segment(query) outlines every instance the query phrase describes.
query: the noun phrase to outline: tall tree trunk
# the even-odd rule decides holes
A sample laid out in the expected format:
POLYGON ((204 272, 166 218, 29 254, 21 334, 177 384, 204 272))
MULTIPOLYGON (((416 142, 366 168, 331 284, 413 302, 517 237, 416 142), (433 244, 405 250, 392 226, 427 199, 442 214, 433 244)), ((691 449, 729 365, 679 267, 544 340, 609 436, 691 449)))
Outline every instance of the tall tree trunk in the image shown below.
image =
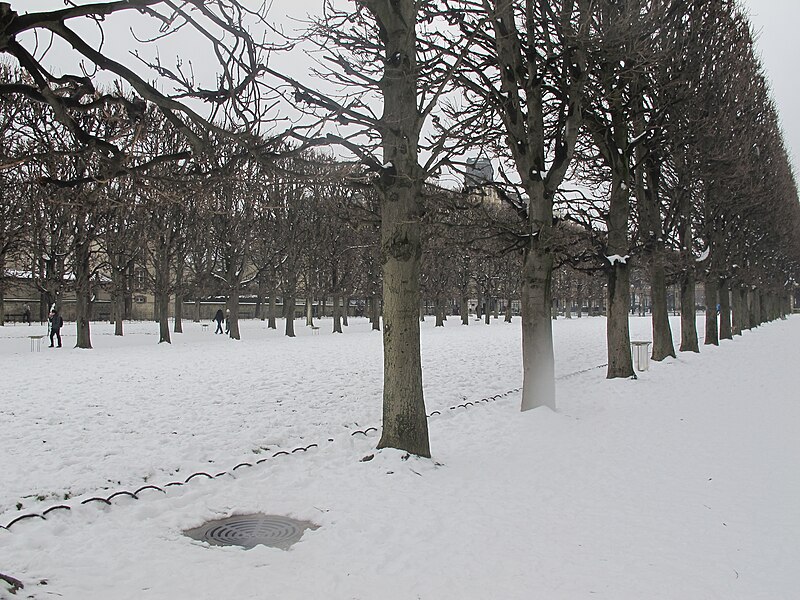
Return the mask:
POLYGON ((350 300, 349 296, 343 296, 342 299, 343 306, 342 309, 342 325, 346 327, 349 326, 348 319, 348 315, 350 304, 350 300))
POLYGON ((342 333, 341 315, 340 302, 340 296, 335 294, 333 296, 333 333, 342 333))
POLYGON ((380 300, 378 296, 374 295, 370 299, 370 318, 372 326, 372 330, 380 330, 380 300))
POLYGON ((171 263, 168 250, 163 247, 156 248, 154 264, 155 274, 155 300, 156 306, 155 317, 159 324, 159 343, 171 343, 169 324, 169 299, 171 290, 170 287, 170 271, 171 263))
POLYGON ((718 289, 720 309, 719 329, 720 339, 732 339, 731 306, 729 284, 725 278, 720 278, 718 285, 718 289))
POLYGON ((305 302, 306 322, 306 326, 310 327, 314 327, 313 318, 313 309, 312 302, 311 298, 307 295, 305 302))
POLYGON ((91 251, 90 242, 84 230, 83 216, 78 216, 74 246, 75 277, 76 313, 76 348, 91 349, 90 322, 91 309, 90 258, 91 251))
POLYGON ((630 340, 629 320, 628 316, 630 305, 630 281, 628 259, 628 220, 630 207, 627 160, 614 156, 616 167, 612 172, 612 185, 608 224, 608 256, 611 263, 608 269, 607 314, 607 355, 608 359, 607 378, 634 377, 630 340))
POLYGON ((521 290, 523 379, 521 407, 522 412, 543 405, 555 409, 556 404, 551 310, 552 300, 552 255, 537 244, 539 236, 535 236, 526 250, 523 261, 521 290))
POLYGON ((113 315, 115 326, 115 336, 123 336, 124 299, 125 289, 125 276, 124 271, 117 268, 112 268, 113 302, 113 315))
POLYGON ((292 291, 284 290, 284 295, 283 299, 284 305, 285 331, 285 335, 288 337, 295 337, 294 322, 295 306, 296 302, 293 289, 292 291))
POLYGON ((652 323, 653 341, 652 360, 661 361, 669 356, 676 357, 673 342, 667 304, 667 290, 665 270, 662 253, 658 252, 653 257, 653 262, 650 273, 651 289, 652 323))
POLYGON ((706 277, 705 284, 705 302, 706 306, 705 319, 705 336, 704 345, 719 345, 719 335, 717 318, 718 314, 717 306, 718 300, 718 279, 712 272, 706 277))
POLYGON ((228 334, 231 339, 239 340, 241 339, 239 326, 240 304, 240 287, 237 281, 232 287, 230 294, 227 300, 226 307, 229 312, 227 315, 229 319, 229 330, 228 334))
MULTIPOLYGON (((268 313, 268 329, 277 329, 276 322, 276 314, 277 310, 276 303, 276 298, 277 290, 275 285, 273 284, 270 289, 270 293, 268 313)), ((284 301, 285 304, 285 298, 284 301)))
POLYGON ((469 307, 468 298, 465 293, 461 298, 461 304, 460 309, 461 321, 462 325, 469 325, 469 307))
POLYGON ((166 287, 161 287, 159 292, 157 292, 157 317, 159 325, 159 343, 171 343, 169 324, 169 302, 170 294, 166 287))
POLYGON ((185 256, 179 253, 177 257, 175 271, 175 291, 174 320, 173 329, 174 333, 183 333, 182 327, 183 311, 183 278, 185 266, 185 256))
POLYGON ((124 296, 124 320, 130 320, 132 316, 133 300, 133 294, 134 266, 131 262, 128 266, 126 273, 126 280, 124 296))
POLYGON ((193 321, 198 324, 201 320, 201 301, 198 296, 198 298, 196 298, 194 303, 195 307, 195 315, 193 321))
POLYGON ((511 323, 512 321, 512 299, 508 297, 505 312, 505 317, 504 321, 507 323, 511 323))
POLYGON ((742 300, 741 286, 734 281, 731 285, 732 322, 732 335, 741 335, 744 327, 744 308, 742 300))
POLYGON ((691 268, 687 268, 681 278, 681 340, 680 351, 699 352, 699 348, 696 321, 696 300, 694 272, 691 268))
MULTIPOLYGON (((397 448, 420 456, 431 457, 423 393, 420 351, 419 303, 420 299, 419 282, 421 257, 420 210, 417 186, 409 185, 399 177, 394 184, 384 191, 382 206, 381 249, 383 265, 384 364, 383 413, 383 429, 378 448, 397 448)), ((410 99, 412 110, 416 110, 414 97, 410 99)), ((415 163, 410 170, 419 170, 415 163)), ((413 48, 408 48, 406 52, 413 53, 413 48)), ((398 151, 393 149, 389 158, 398 151)))
POLYGON ((265 299, 267 291, 267 283, 266 279, 263 275, 259 275, 258 280, 257 297, 254 317, 264 321, 266 317, 265 314, 265 299))
POLYGON ((444 310, 441 298, 437 298, 435 301, 435 327, 444 327, 444 310))

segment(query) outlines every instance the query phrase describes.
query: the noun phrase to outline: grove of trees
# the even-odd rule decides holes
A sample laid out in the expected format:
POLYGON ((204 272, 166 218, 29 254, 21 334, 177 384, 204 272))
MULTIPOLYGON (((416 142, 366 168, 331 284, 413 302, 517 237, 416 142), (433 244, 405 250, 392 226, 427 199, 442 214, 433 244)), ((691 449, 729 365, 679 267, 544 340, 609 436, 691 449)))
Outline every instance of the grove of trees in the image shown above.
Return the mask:
POLYGON ((628 322, 634 292, 650 290, 654 361, 676 355, 668 315, 668 290, 680 290, 681 352, 699 352, 695 284, 705 286, 705 344, 714 344, 787 313, 800 270, 800 206, 791 162, 747 19, 734 0, 359 0, 344 6, 325 1, 299 38, 285 38, 266 12, 242 0, 117 0, 18 14, 8 2, 0 2, 0 286, 0 326, 5 320, 5 287, 13 272, 26 271, 43 297, 42 309, 59 303, 67 286, 76 294, 76 346, 90 349, 93 293, 100 284, 111 290, 115 334, 122 336, 136 272, 156 298, 160 343, 182 332, 184 300, 199 301, 212 296, 225 298, 232 339, 239 339, 240 297, 256 296, 256 316, 276 328, 276 297, 284 300, 286 336, 295 336, 295 299, 306 298, 310 325, 313 301, 332 304, 333 332, 343 333, 349 307, 371 317, 384 342, 383 430, 379 445, 430 457, 419 347, 421 307, 431 302, 437 325, 469 324, 470 310, 487 320, 519 302, 522 325, 522 409, 556 405, 552 325, 556 306, 606 307, 609 378, 634 376, 628 322), (210 78, 194 72, 189 55, 170 62, 152 47, 189 35, 199 58, 218 67, 210 78), (116 17, 130 14, 138 45, 123 61, 109 48, 104 33, 116 17), (291 72, 276 58, 306 53, 315 61, 308 72, 291 72), (75 54, 66 74, 57 73, 48 61, 62 45, 75 54), (493 165, 494 177, 475 177, 478 161, 493 165))

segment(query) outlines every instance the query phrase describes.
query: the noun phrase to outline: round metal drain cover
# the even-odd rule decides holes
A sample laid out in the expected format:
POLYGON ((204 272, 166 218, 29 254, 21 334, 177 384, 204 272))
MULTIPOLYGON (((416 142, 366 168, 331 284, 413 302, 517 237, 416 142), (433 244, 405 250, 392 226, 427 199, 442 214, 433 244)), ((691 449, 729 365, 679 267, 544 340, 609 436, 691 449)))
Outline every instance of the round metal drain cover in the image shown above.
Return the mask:
POLYGON ((185 531, 186 535, 197 540, 207 542, 212 545, 227 546, 235 545, 249 549, 259 544, 284 549, 288 549, 301 538, 306 529, 317 530, 318 526, 310 522, 297 520, 282 516, 258 514, 238 515, 219 520, 211 521, 197 528, 185 531))

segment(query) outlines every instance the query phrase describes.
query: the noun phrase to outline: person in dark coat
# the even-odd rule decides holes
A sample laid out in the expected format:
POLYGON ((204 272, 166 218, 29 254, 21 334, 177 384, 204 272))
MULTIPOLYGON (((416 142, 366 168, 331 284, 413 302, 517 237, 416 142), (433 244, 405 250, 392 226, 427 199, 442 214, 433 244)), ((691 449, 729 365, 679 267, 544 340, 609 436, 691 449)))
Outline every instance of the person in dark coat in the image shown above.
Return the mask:
POLYGON ((222 327, 222 323, 224 319, 224 315, 222 310, 218 309, 213 319, 217 325, 215 332, 215 334, 222 334, 223 332, 222 327))
POLYGON ((31 310, 29 306, 30 305, 25 304, 24 306, 23 315, 23 323, 27 322, 30 327, 31 323, 31 310))
POLYGON ((54 335, 57 339, 59 349, 62 347, 62 339, 60 334, 60 330, 63 325, 63 319, 56 309, 52 309, 49 316, 50 332, 50 348, 54 347, 54 335))

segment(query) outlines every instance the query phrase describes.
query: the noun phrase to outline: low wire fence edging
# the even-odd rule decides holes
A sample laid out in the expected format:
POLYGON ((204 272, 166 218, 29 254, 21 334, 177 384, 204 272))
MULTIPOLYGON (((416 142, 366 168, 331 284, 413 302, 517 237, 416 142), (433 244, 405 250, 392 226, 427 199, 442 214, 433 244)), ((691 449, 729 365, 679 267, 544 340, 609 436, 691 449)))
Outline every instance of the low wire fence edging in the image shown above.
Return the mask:
MULTIPOLYGON (((234 472, 238 469, 246 467, 250 468, 265 463, 270 457, 257 460, 253 463, 245 461, 239 463, 228 471, 222 471, 214 475, 201 471, 192 473, 183 481, 175 481, 164 484, 163 487, 152 484, 144 485, 132 492, 127 490, 116 491, 108 496, 95 496, 80 501, 80 506, 95 502, 99 502, 108 506, 113 506, 111 500, 120 496, 126 496, 136 500, 140 499, 139 493, 148 490, 159 491, 166 494, 166 488, 184 486, 196 478, 216 479, 226 475, 234 476, 234 472)), ((64 504, 60 504, 49 508, 40 513, 27 513, 13 519, 5 525, 0 525, 0 528, 10 532, 13 525, 21 521, 38 518, 47 521, 46 515, 57 510, 64 510, 71 511, 74 507, 64 504)), ((479 404, 493 402, 522 390, 521 386, 502 393, 490 396, 474 401, 469 401, 451 406, 444 410, 456 410, 460 408, 466 409, 479 404)), ((290 451, 283 450, 275 452, 271 458, 276 458, 280 456, 290 456, 299 452, 306 452, 313 448, 320 448, 316 442, 305 446, 299 446, 290 451)), ((556 379, 564 379, 608 366, 603 364, 560 376, 556 379)), ((375 425, 362 430, 352 431, 351 437, 360 434, 366 437, 371 432, 377 432, 381 429, 375 425)), ((442 415, 442 411, 435 410, 425 416, 429 418, 442 415)), ((328 439, 333 442, 333 437, 328 439)))

